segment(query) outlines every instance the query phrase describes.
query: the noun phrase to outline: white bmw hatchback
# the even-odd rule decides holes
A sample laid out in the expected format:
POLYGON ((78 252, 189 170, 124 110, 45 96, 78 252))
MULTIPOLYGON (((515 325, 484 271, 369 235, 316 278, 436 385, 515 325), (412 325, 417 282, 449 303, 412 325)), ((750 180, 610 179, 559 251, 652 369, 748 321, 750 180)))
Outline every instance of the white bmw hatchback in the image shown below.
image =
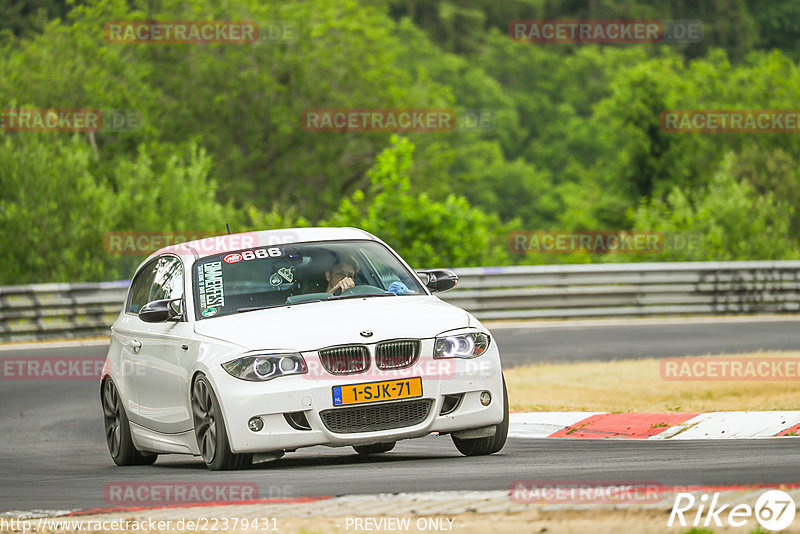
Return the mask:
POLYGON ((505 444, 508 428, 508 404, 498 348, 487 329, 470 313, 440 300, 431 293, 455 287, 457 275, 447 270, 413 271, 393 250, 375 236, 355 228, 305 228, 232 235, 189 242, 158 251, 143 262, 134 275, 124 308, 112 326, 111 342, 100 386, 107 444, 116 465, 152 464, 160 453, 181 453, 201 456, 210 469, 238 468, 260 459, 278 458, 288 451, 316 445, 352 446, 359 455, 389 452, 398 440, 419 437, 435 432, 451 435, 457 449, 467 456, 497 453, 505 444))

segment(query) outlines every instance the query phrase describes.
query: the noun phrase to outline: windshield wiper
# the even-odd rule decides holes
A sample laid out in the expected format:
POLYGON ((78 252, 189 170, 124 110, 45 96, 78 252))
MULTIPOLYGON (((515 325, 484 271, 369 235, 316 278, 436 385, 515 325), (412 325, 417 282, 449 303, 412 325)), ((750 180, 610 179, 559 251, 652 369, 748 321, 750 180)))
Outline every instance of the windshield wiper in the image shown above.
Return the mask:
POLYGON ((367 293, 365 294, 356 295, 336 296, 331 296, 326 300, 337 300, 352 299, 368 297, 377 297, 398 296, 393 293, 367 293))
POLYGON ((261 310, 268 309, 283 306, 285 305, 272 305, 270 306, 262 306, 246 307, 238 308, 236 313, 240 313, 261 310))
POLYGON ((266 306, 242 307, 237 309, 237 313, 242 313, 247 312, 294 305, 335 300, 340 300, 373 297, 398 296, 393 293, 366 293, 368 294, 339 296, 332 296, 325 299, 314 299, 282 304, 278 305, 266 306))

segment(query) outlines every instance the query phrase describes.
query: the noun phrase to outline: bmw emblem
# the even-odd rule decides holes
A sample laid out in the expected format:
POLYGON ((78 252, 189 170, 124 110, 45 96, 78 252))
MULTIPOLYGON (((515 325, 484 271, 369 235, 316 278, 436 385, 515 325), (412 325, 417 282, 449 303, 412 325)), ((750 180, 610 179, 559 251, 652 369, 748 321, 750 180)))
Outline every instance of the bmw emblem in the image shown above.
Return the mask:
POLYGON ((360 332, 360 335, 363 337, 371 337, 373 334, 374 333, 370 330, 364 330, 360 332))

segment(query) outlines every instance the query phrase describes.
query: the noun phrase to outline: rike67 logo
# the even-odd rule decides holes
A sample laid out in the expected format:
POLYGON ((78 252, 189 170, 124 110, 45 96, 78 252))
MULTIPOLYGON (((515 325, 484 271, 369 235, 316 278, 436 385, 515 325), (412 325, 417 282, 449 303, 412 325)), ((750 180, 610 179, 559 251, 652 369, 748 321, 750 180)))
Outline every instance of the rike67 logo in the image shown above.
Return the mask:
POLYGON ((691 526, 696 527, 723 526, 742 527, 748 524, 753 517, 763 528, 772 531, 780 531, 789 527, 794 519, 796 512, 795 503, 789 494, 780 490, 769 490, 759 496, 754 507, 748 504, 741 503, 734 505, 728 504, 720 505, 719 501, 720 493, 716 491, 710 498, 708 494, 703 494, 697 499, 693 493, 677 493, 670 515, 667 526, 672 527, 677 518, 679 525, 683 527, 691 526))

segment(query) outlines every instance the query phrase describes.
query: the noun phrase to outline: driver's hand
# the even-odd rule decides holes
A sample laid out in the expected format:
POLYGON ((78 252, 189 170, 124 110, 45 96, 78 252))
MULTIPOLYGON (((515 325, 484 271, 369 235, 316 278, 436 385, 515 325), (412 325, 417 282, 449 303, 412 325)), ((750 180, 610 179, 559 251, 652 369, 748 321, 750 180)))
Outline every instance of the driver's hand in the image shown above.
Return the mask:
POLYGON ((345 277, 334 286, 332 293, 337 291, 343 291, 351 288, 356 285, 352 278, 348 277, 345 277))

